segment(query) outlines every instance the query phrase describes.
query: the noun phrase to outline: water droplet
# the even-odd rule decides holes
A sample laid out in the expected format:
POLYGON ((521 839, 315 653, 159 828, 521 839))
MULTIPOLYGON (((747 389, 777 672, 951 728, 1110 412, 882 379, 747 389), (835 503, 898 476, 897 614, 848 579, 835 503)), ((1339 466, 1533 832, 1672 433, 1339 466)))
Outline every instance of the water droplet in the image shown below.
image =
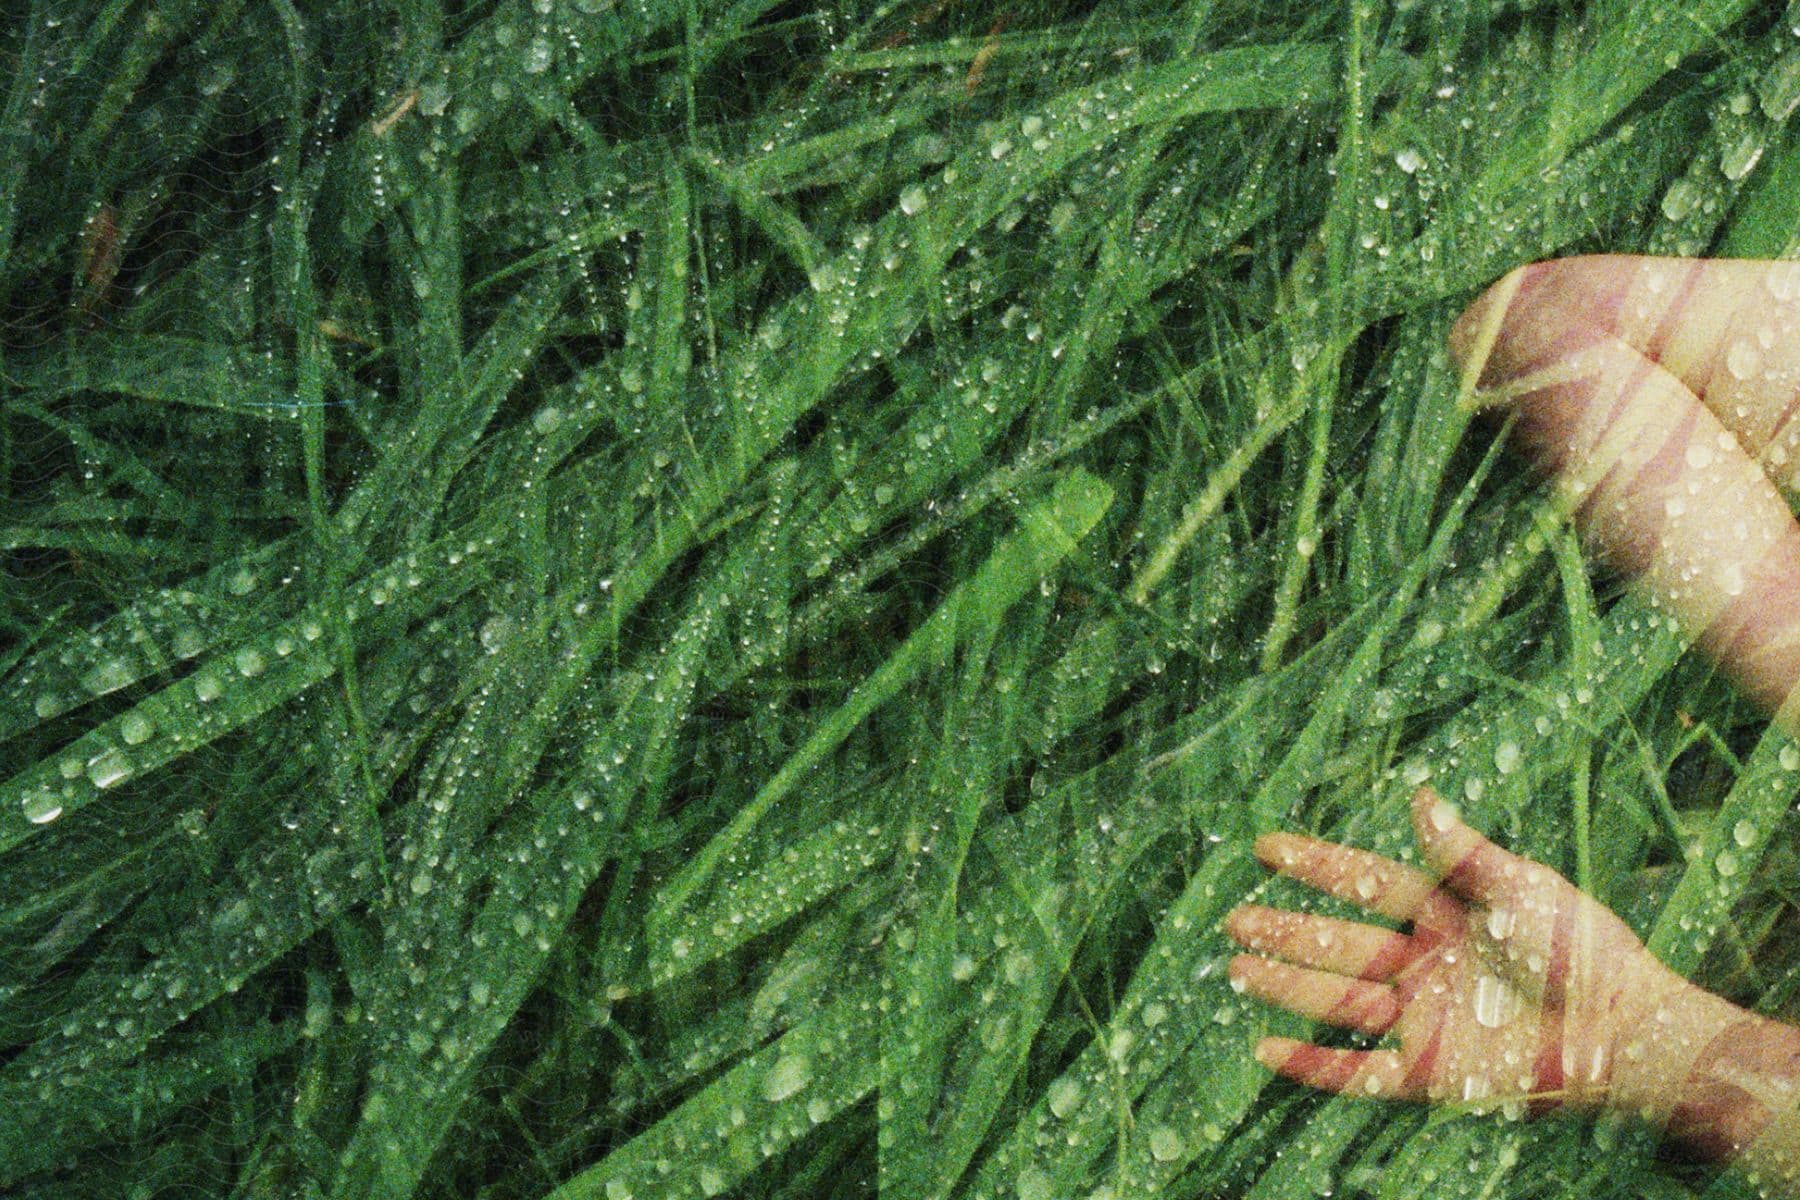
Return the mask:
POLYGON ((117 785, 131 774, 133 765, 123 751, 116 748, 109 748, 94 756, 87 764, 88 777, 95 787, 104 790, 117 785))
POLYGON ((1722 174, 1728 179, 1734 181, 1740 180, 1751 171, 1762 156, 1765 148, 1764 138, 1760 130, 1750 130, 1741 136, 1721 153, 1719 166, 1722 174))
POLYGON ((1055 1185, 1049 1174, 1042 1169, 1032 1165, 1020 1172, 1015 1186, 1020 1200, 1055 1200, 1055 1185))
POLYGON ((902 213, 907 216, 914 216, 925 208, 928 202, 927 193, 923 187, 917 184, 912 184, 903 189, 899 195, 899 206, 902 213))
POLYGON ((1684 178, 1676 181, 1665 194, 1661 203, 1661 210, 1666 219, 1673 222, 1680 222, 1693 212, 1703 198, 1699 187, 1690 180, 1684 178))
POLYGON ((1057 1079, 1050 1086, 1047 1093, 1047 1101, 1051 1112, 1059 1119, 1065 1119, 1079 1108, 1082 1097, 1082 1089, 1080 1084, 1071 1078, 1065 1076, 1057 1079))
POLYGON ((1477 977, 1473 997, 1473 1009, 1477 1023, 1488 1028, 1500 1028, 1507 1024, 1518 1014, 1522 1005, 1521 998, 1505 981, 1496 976, 1485 973, 1477 977))
POLYGON ((246 646, 239 650, 235 656, 234 661, 239 673, 248 678, 260 675, 266 668, 266 660, 261 651, 253 647, 246 646))
POLYGON ((1783 769, 1789 771, 1800 770, 1800 748, 1791 743, 1782 746, 1778 754, 1778 761, 1783 769))
POLYGON ((202 703, 209 703, 219 697, 222 693, 222 687, 217 676, 209 672, 204 672, 195 677, 193 688, 196 699, 202 703))
POLYGON ((1459 822, 1459 815, 1456 809, 1447 802, 1440 801, 1429 810, 1428 821, 1432 828, 1441 833, 1450 831, 1459 822))
POLYGON ((27 820, 35 824, 46 824, 55 820, 63 813, 63 806, 61 801, 55 793, 46 788, 29 794, 22 801, 23 813, 27 820))
POLYGON ((724 1191, 727 1185, 726 1179, 717 1168, 709 1166, 701 1169, 698 1176, 698 1181, 703 1194, 707 1197, 715 1197, 724 1191))
POLYGON ((1184 1151, 1183 1141, 1172 1127, 1165 1125, 1159 1125, 1151 1130, 1148 1139, 1148 1145, 1153 1158, 1160 1162, 1169 1162, 1178 1159, 1184 1151))
POLYGON ((1698 470, 1706 468, 1714 461, 1715 453, 1713 447, 1702 440, 1697 439, 1689 442, 1684 455, 1687 465, 1691 468, 1698 470))
POLYGON ((120 735, 127 744, 138 745, 148 740, 154 732, 154 725, 150 718, 141 711, 134 710, 125 714, 120 720, 120 735))
POLYGON ((1425 160, 1418 150, 1408 147, 1396 152, 1394 162, 1405 173, 1409 175, 1415 174, 1425 166, 1425 160))
POLYGON ((779 1057, 763 1080, 762 1093, 765 1099, 772 1103, 782 1102, 804 1090, 811 1080, 811 1062, 804 1055, 792 1054, 779 1057))
POLYGON ((132 677, 130 664, 121 657, 109 657, 98 664, 83 676, 82 686, 97 696, 128 685, 132 677))
POLYGON ((1736 855, 1727 850, 1719 853, 1713 861, 1719 875, 1723 877, 1729 877, 1736 874, 1740 865, 1736 855))
POLYGON ((1752 845, 1756 838, 1756 826, 1750 821, 1746 819, 1737 821, 1733 829, 1733 839, 1738 846, 1747 848, 1752 845))
POLYGON ((1496 748, 1494 754, 1494 761, 1497 771, 1503 775, 1509 774, 1516 770, 1521 760, 1521 749, 1517 742, 1508 740, 1500 743, 1496 748))
POLYGON ((1763 284, 1769 293, 1776 301, 1785 303, 1800 295, 1800 263, 1788 262, 1773 262, 1764 267, 1763 284))
POLYGON ((1359 899, 1366 902, 1372 900, 1377 893, 1379 884, 1374 874, 1362 874, 1355 880, 1353 886, 1355 893, 1359 899))
POLYGON ((1489 909, 1486 926, 1490 936, 1497 940, 1504 940, 1511 936, 1516 927, 1517 914, 1514 910, 1498 907, 1489 909))
POLYGON ((1726 365, 1730 374, 1740 381, 1749 379, 1761 366, 1761 352, 1751 339, 1737 339, 1727 350, 1726 365))

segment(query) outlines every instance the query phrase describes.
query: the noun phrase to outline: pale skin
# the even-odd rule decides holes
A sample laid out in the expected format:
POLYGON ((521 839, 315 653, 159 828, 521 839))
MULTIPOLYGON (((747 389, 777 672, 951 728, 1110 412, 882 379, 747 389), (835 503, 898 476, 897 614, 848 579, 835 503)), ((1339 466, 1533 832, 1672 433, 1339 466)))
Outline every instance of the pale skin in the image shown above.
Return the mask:
MULTIPOLYGON (((1739 1165, 1767 1196, 1800 1197, 1800 1029, 1760 1016, 1703 990, 1662 965, 1622 920, 1549 867, 1507 852, 1474 830, 1428 787, 1418 789, 1410 808, 1424 869, 1299 834, 1259 837, 1254 852, 1267 867, 1409 928, 1390 927, 1244 904, 1227 916, 1226 933, 1246 949, 1228 968, 1233 987, 1322 1022, 1391 1039, 1383 1049, 1338 1050, 1271 1036, 1257 1042, 1257 1059, 1286 1078, 1338 1093, 1519 1111, 1619 1111, 1654 1124, 1698 1156, 1739 1165)), ((1452 349, 1478 399, 1515 408, 1517 440, 1574 502, 1574 520, 1589 551, 1635 576, 1785 729, 1800 726, 1800 593, 1800 528, 1777 487, 1793 489, 1800 460, 1800 336, 1800 265, 1603 257, 1538 264, 1510 274, 1471 306, 1451 333, 1452 349)))

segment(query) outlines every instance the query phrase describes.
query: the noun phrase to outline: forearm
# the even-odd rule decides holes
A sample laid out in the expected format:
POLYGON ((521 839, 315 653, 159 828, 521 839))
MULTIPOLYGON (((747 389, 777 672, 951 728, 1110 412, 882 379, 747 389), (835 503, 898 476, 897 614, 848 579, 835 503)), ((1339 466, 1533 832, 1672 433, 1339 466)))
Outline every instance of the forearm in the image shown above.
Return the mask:
POLYGON ((1642 1116, 1662 1126, 1670 1138, 1701 1159, 1733 1164, 1757 1180, 1765 1197, 1800 1197, 1800 1029, 1745 1010, 1688 984, 1657 1002, 1634 1039, 1621 1047, 1622 1100, 1642 1116))

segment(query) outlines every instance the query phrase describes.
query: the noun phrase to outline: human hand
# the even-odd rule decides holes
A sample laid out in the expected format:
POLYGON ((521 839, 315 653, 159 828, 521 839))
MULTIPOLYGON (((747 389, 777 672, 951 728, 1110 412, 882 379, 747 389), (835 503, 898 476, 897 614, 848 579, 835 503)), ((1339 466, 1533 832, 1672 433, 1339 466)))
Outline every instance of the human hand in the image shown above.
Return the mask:
POLYGON ((1412 820, 1425 861, 1437 876, 1374 854, 1296 834, 1277 833, 1258 838, 1254 851, 1265 866, 1412 927, 1409 932, 1254 905, 1240 906, 1226 917, 1225 930, 1238 943, 1269 958, 1238 954, 1228 967, 1232 987, 1328 1024, 1398 1038, 1398 1049, 1344 1050, 1267 1036, 1256 1047, 1257 1060, 1288 1078, 1330 1091, 1407 1100, 1465 1103, 1478 1108, 1624 1108, 1661 1123, 1676 1100, 1673 1090, 1687 1074, 1684 1047, 1707 1042, 1718 1001, 1662 965, 1621 919, 1548 867, 1505 851, 1472 829, 1427 786, 1412 797, 1412 820))

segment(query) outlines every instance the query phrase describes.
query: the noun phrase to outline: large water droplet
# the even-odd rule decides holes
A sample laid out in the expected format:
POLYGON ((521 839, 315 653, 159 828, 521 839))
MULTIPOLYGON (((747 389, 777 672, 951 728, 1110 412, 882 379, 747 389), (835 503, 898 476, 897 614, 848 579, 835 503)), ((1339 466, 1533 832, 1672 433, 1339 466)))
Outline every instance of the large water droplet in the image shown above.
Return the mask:
POLYGON ((46 824, 57 819, 63 813, 63 806, 60 798, 52 791, 46 788, 27 794, 22 803, 23 813, 27 820, 35 824, 46 824))
POLYGON ((772 1103, 780 1102, 798 1094, 811 1082, 811 1064, 809 1059, 803 1055, 792 1054, 779 1057, 763 1080, 762 1092, 765 1099, 772 1103))
POLYGON ((87 672, 82 679, 82 686, 95 695, 107 693, 125 686, 132 678, 130 664, 121 657, 108 657, 87 672))
POLYGON ((1746 338, 1740 338, 1733 342, 1727 351, 1726 364, 1729 373, 1737 380, 1747 380, 1757 371, 1761 364, 1761 352, 1754 342, 1746 338))
POLYGON ((1474 1015, 1478 1023, 1487 1028, 1499 1028, 1509 1023, 1521 1009, 1521 998, 1505 981, 1494 975, 1483 973, 1476 980, 1473 998, 1474 1015))
POLYGON ((123 751, 116 748, 109 748, 94 756, 87 764, 88 777, 95 787, 103 790, 116 785, 131 775, 133 765, 123 751))
POLYGON ((1515 910, 1499 907, 1489 909, 1486 922, 1488 933, 1496 940, 1504 940, 1510 937, 1516 928, 1517 914, 1515 910))
POLYGON ((1494 761, 1496 769, 1502 775, 1509 774, 1516 770, 1521 760, 1522 752, 1517 742, 1507 739, 1497 746, 1494 753, 1494 761))
POLYGON ((1676 181, 1666 192, 1661 204, 1661 209, 1666 219, 1675 222, 1681 221, 1692 213, 1702 199, 1700 189, 1690 180, 1684 178, 1676 181))

